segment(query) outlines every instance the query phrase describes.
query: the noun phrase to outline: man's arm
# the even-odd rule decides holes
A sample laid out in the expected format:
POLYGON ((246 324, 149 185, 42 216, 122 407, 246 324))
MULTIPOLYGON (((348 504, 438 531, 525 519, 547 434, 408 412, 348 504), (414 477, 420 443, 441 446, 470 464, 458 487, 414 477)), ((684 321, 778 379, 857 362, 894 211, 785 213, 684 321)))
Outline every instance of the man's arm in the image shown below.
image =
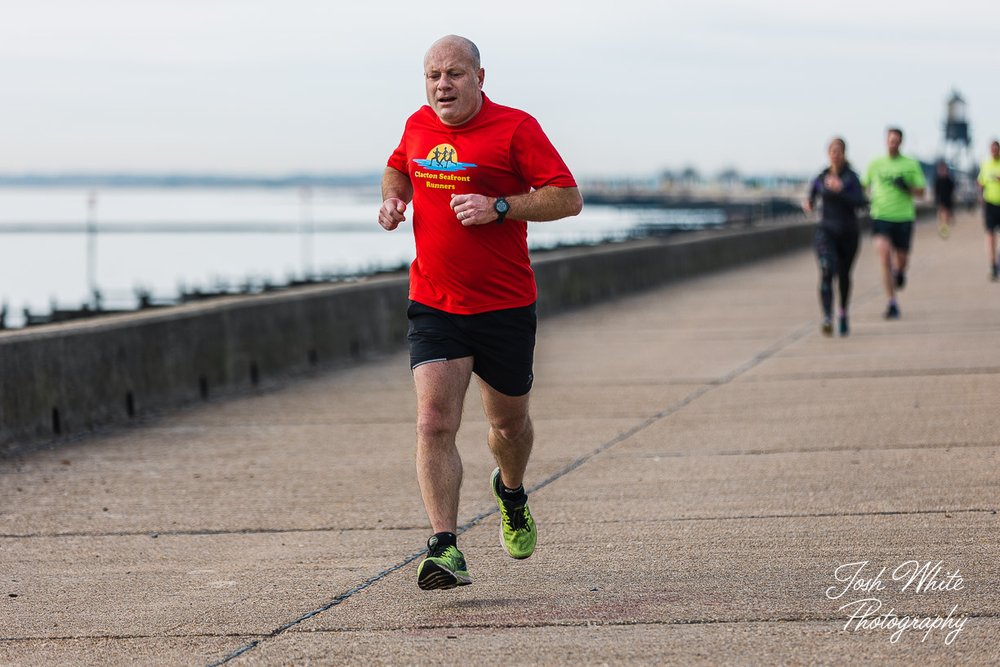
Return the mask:
MULTIPOLYGON (((507 218, 541 222, 555 220, 580 214, 583 206, 583 199, 577 187, 566 187, 546 186, 528 193, 505 197, 510 206, 507 218)), ((497 198, 476 194, 453 195, 450 205, 464 226, 493 223, 499 218, 494 207, 497 198)))
POLYGON ((924 197, 926 193, 926 181, 924 177, 922 169, 917 162, 914 177, 914 183, 910 190, 911 195, 916 198, 919 197, 924 197))
POLYGON ((390 231, 395 229, 400 223, 404 221, 407 204, 412 199, 413 187, 408 175, 391 167, 386 167, 383 173, 381 189, 383 198, 383 203, 379 210, 378 221, 383 228, 390 231))
MULTIPOLYGON (((512 208, 507 215, 514 219, 527 220, 540 222, 556 220, 577 215, 582 211, 583 199, 577 187, 567 188, 547 186, 525 194, 505 197, 512 208)), ((492 210, 495 198, 489 198, 489 205, 492 210)))

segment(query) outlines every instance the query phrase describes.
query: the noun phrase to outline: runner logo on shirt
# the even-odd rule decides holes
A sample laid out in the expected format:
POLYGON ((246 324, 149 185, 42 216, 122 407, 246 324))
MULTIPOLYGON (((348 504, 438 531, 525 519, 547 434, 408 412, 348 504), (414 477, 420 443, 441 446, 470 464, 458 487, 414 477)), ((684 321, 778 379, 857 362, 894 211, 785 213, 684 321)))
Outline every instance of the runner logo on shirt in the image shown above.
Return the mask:
POLYGON ((468 168, 477 166, 476 164, 459 162, 456 149, 451 144, 439 144, 430 151, 426 159, 414 159, 414 162, 427 169, 437 171, 463 171, 468 168))

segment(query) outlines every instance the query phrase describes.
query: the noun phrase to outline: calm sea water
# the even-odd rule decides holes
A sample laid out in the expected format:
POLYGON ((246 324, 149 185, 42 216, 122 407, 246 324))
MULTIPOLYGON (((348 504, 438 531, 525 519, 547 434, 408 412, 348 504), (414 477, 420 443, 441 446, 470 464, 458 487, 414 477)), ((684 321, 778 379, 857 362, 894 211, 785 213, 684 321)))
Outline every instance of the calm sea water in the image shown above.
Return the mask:
MULTIPOLYGON (((0 189, 0 301, 8 306, 7 326, 21 326, 25 307, 35 314, 49 313, 53 307, 75 308, 89 301, 90 283, 96 283, 106 308, 134 308, 140 288, 159 300, 174 300, 181 289, 216 289, 222 286, 281 284, 307 276, 354 274, 404 266, 414 258, 413 237, 408 224, 389 234, 375 223, 381 196, 376 189, 217 189, 213 188, 107 189, 95 191, 79 188, 0 189), (89 221, 99 230, 93 237, 85 232, 89 221)), ((533 249, 624 238, 639 225, 664 215, 663 211, 621 210, 611 207, 587 206, 579 217, 552 223, 531 223, 528 240, 533 249)))

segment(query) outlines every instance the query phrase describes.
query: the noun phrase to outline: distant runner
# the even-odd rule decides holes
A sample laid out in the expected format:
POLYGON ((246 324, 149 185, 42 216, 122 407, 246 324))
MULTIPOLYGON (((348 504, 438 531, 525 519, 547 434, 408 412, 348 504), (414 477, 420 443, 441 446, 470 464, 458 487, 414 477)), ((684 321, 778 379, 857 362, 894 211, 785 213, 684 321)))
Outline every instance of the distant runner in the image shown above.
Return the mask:
POLYGON ((1000 142, 994 140, 990 147, 991 157, 982 161, 977 180, 982 192, 982 197, 984 204, 984 220, 986 235, 986 246, 990 267, 990 274, 991 280, 996 281, 1000 278, 1000 260, 997 256, 996 234, 1000 229, 1000 142))
POLYGON ((900 315, 896 294, 905 287, 907 266, 912 243, 913 226, 916 216, 913 196, 924 196, 926 183, 920 163, 899 153, 904 134, 899 128, 890 128, 887 133, 887 155, 874 159, 869 165, 861 184, 870 191, 873 240, 881 270, 884 288, 888 301, 884 315, 885 319, 898 319, 900 315))
POLYGON ((840 301, 838 312, 838 331, 841 336, 849 335, 849 303, 851 287, 851 273, 859 243, 859 232, 856 209, 864 204, 864 195, 859 178, 845 158, 846 142, 839 137, 832 140, 828 148, 830 166, 819 174, 812 182, 808 196, 803 206, 807 213, 812 213, 818 198, 821 202, 821 218, 815 234, 815 245, 820 271, 819 293, 823 317, 820 329, 824 335, 831 336, 833 331, 832 311, 834 299, 832 281, 837 276, 840 301))
POLYGON ((954 199, 955 183, 944 160, 940 160, 937 164, 934 186, 934 194, 937 210, 939 235, 945 239, 949 238, 954 221, 954 199))

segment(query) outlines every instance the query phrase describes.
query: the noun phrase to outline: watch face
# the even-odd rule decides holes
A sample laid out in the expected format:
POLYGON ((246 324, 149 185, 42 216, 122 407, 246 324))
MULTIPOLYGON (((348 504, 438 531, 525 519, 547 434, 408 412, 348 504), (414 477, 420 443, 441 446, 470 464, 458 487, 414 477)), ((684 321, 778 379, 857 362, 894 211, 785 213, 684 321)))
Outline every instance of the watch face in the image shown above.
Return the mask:
POLYGON ((509 209, 509 205, 506 200, 502 199, 498 199, 495 204, 495 208, 498 213, 506 213, 509 209))

